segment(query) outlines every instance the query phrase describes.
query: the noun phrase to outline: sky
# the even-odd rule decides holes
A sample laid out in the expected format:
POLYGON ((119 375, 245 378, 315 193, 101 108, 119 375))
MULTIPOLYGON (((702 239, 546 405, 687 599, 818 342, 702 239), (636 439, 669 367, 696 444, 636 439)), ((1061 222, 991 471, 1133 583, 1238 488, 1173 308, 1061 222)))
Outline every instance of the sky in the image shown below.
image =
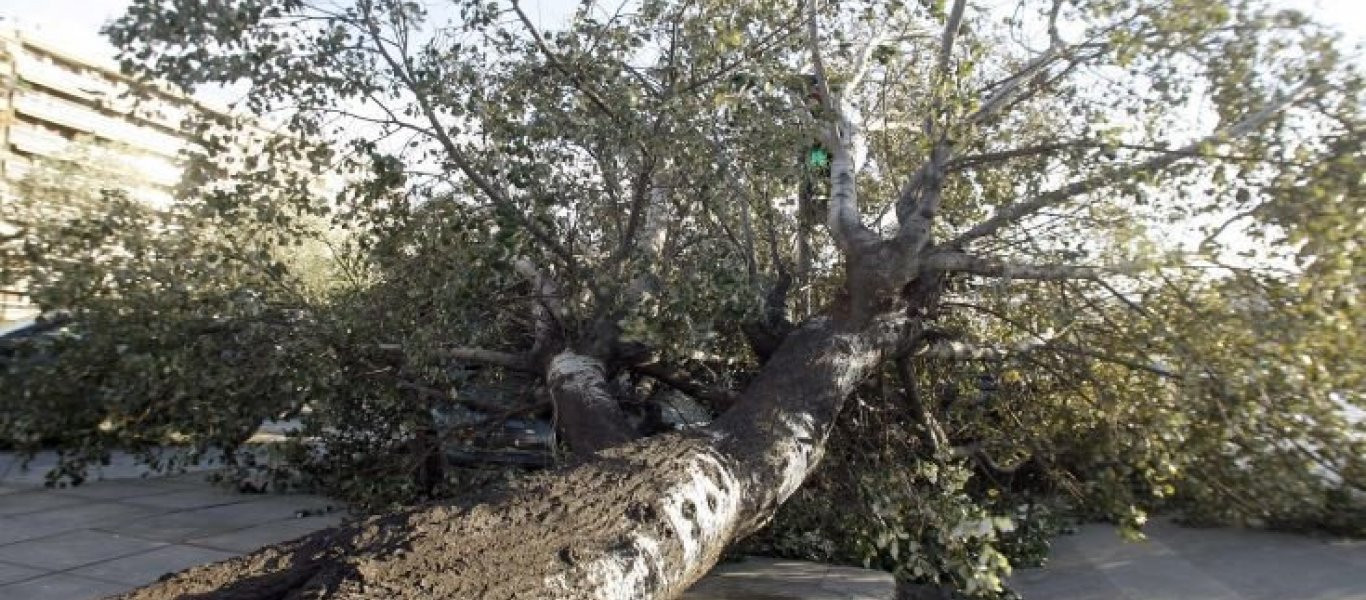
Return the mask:
MULTIPOLYGON (((70 50, 83 54, 112 57, 113 49, 98 33, 102 25, 120 15, 129 4, 129 0, 4 0, 0 5, 0 17, 8 24, 18 23, 23 29, 39 31, 44 37, 70 46, 70 50)), ((1274 0, 1276 4, 1305 10, 1322 22, 1332 24, 1343 30, 1356 46, 1366 41, 1366 0, 1274 0)), ((533 18, 539 20, 541 26, 551 26, 568 16, 580 0, 523 0, 522 4, 533 18)))
MULTIPOLYGON (((70 45, 71 50, 95 56, 113 56, 114 49, 98 32, 103 25, 121 15, 131 0, 2 0, 0 4, 0 25, 18 23, 24 30, 37 30, 44 38, 70 45)), ((578 4, 578 0, 523 0, 522 4, 530 16, 546 25, 565 19, 578 4)), ((428 0, 427 4, 437 4, 438 1, 428 0)))

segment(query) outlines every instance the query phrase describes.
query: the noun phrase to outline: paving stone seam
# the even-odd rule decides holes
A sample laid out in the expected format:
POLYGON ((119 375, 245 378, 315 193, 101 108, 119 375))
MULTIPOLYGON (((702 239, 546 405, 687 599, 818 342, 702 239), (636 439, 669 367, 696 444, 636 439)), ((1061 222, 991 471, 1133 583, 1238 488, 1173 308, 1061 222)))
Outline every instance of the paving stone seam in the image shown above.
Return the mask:
MULTIPOLYGON (((12 586, 30 582, 42 578, 57 575, 67 575, 95 581, 103 583, 128 587, 127 582, 120 582, 93 576, 81 573, 74 573, 73 571, 84 567, 96 565, 107 561, 103 560, 97 562, 66 569, 48 571, 44 571, 36 575, 8 582, 4 584, 0 584, 0 592, 4 592, 5 588, 12 586)), ((130 557, 141 553, 132 554, 108 560, 113 560, 130 557)))
MULTIPOLYGON (((94 497, 47 487, 37 487, 30 489, 21 489, 14 494, 37 493, 55 493, 64 498, 71 498, 91 504, 111 503, 128 505, 140 508, 163 508, 153 505, 139 504, 131 500, 143 498, 148 498, 193 490, 193 488, 169 489, 151 494, 134 496, 122 498, 106 498, 94 497)), ((71 507, 73 505, 62 505, 21 512, 9 513, 0 517, 11 518, 22 516, 29 516, 39 513, 58 510, 71 507)), ((253 501, 253 499, 212 505, 207 505, 197 508, 208 508, 230 504, 253 501)), ((193 509, 166 507, 167 512, 174 512, 193 509)))
MULTIPOLYGON (((49 491, 65 496, 96 500, 124 501, 136 499, 143 499, 186 492, 195 488, 172 485, 160 485, 154 484, 155 491, 146 494, 141 493, 114 498, 108 498, 90 495, 88 490, 84 491, 78 488, 69 488, 59 489, 43 488, 49 491)), ((113 482, 129 482, 134 480, 107 480, 113 482)))
MULTIPOLYGON (((23 540, 23 542, 38 541, 83 530, 122 536, 137 540, 161 544, 161 546, 127 554, 114 556, 62 569, 43 570, 35 575, 0 584, 0 593, 7 587, 54 575, 65 574, 115 585, 128 586, 125 582, 115 581, 83 573, 74 573, 74 571, 110 562, 129 558, 158 551, 171 546, 186 546, 206 550, 231 554, 238 556, 246 554, 237 550, 187 542, 167 542, 163 540, 155 540, 94 528, 86 528, 66 531, 48 536, 23 540)), ((286 521, 289 519, 277 519, 252 525, 221 531, 221 535, 265 525, 286 521)), ((1 561, 1 563, 29 569, 39 568, 1 561)))
MULTIPOLYGON (((21 512, 8 513, 0 516, 6 518, 11 518, 30 515, 69 507, 70 505, 60 505, 57 506, 21 512)), ((24 491, 18 492, 16 494, 21 494, 28 493, 29 489, 24 491)), ((77 498, 77 500, 82 500, 91 501, 91 499, 85 498, 77 498)))
POLYGON ((139 508, 147 508, 160 509, 164 512, 155 513, 161 515, 178 514, 184 512, 242 504, 249 504, 258 501, 254 499, 233 501, 184 507, 165 507, 154 505, 125 501, 113 501, 121 504, 125 504, 139 508))
MULTIPOLYGON (((114 581, 86 574, 72 573, 76 570, 109 562, 119 560, 157 551, 174 544, 163 542, 156 542, 164 545, 127 554, 109 557, 91 562, 60 569, 46 569, 36 575, 13 581, 0 585, 0 593, 7 587, 54 575, 64 574, 97 581, 104 583, 127 586, 124 582, 114 581)), ((0 561, 8 564, 32 569, 37 567, 22 565, 5 561, 0 561)), ((140 540, 144 541, 154 541, 152 540, 140 540)), ((73 533, 69 531, 63 533, 73 533)))
MULTIPOLYGON (((37 542, 79 531, 90 531, 156 543, 178 544, 182 542, 170 542, 146 538, 110 529, 105 526, 98 525, 62 530, 47 534, 0 544, 0 548, 23 543, 37 542)), ((240 504, 248 504, 255 501, 245 501, 186 508, 168 509, 163 512, 156 512, 130 519, 121 525, 169 515, 191 512, 196 510, 240 504)), ((295 517, 284 517, 223 530, 216 534, 228 534, 259 526, 273 524, 291 520, 295 517)), ((136 505, 114 501, 101 502, 93 501, 87 504, 123 504, 135 508, 150 508, 145 505, 136 505)), ((11 519, 17 516, 32 516, 35 512, 0 516, 0 520, 11 519)), ((65 506, 46 510, 54 511, 72 507, 65 506)), ((224 549, 206 547, 206 549, 225 551, 224 549)))
MULTIPOLYGON (((214 551, 219 552, 230 553, 241 556, 251 552, 244 553, 239 550, 215 546, 208 545, 195 541, 185 541, 176 543, 175 545, 191 547, 196 549, 214 551)), ((242 530, 232 530, 234 531, 223 532, 224 535, 242 530)), ((266 544, 260 547, 263 548, 273 544, 266 544)), ((244 529, 251 529, 249 527, 244 529)))
POLYGON ((5 566, 16 567, 25 570, 39 570, 39 574, 0 584, 0 590, 7 586, 32 580, 52 573, 52 571, 41 570, 35 567, 4 561, 0 561, 0 566, 5 566))
MULTIPOLYGON (((107 529, 100 527, 89 527, 88 530, 107 534, 120 536, 145 541, 156 542, 173 545, 192 545, 205 549, 229 552, 239 552, 234 550, 191 544, 188 540, 182 541, 175 541, 169 542, 165 540, 157 540, 140 537, 136 535, 107 529)), ((285 518, 276 519, 255 523, 248 525, 226 529, 216 532, 212 535, 224 535, 238 532, 256 527, 281 523, 293 520, 293 517, 283 517, 285 518)), ((161 513, 154 515, 150 515, 144 518, 154 518, 158 516, 164 516, 172 513, 161 513)), ((32 538, 30 541, 44 538, 32 538)), ((322 527, 321 529, 325 529, 328 527, 322 527)))

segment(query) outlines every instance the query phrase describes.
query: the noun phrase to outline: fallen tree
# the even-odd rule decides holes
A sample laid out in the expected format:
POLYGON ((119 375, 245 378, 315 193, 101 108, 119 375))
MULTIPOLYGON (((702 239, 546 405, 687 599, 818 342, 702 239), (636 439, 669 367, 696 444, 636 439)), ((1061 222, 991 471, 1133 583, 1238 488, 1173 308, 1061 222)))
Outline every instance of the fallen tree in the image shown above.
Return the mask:
MULTIPOLYGON (((1171 275, 1172 265, 1133 248, 1151 240, 1136 222, 1234 209, 1268 227, 1297 228, 1291 183, 1315 176, 1315 211, 1352 198, 1360 77, 1334 63, 1331 41, 1295 14, 1203 3, 1042 2, 1001 26, 966 4, 652 3, 605 17, 586 4, 564 31, 544 31, 521 6, 460 2, 444 13, 414 3, 362 0, 341 7, 288 0, 216 3, 138 1, 110 31, 132 73, 194 87, 248 80, 250 112, 286 111, 287 135, 267 135, 224 114, 199 114, 196 154, 171 234, 195 268, 169 267, 148 251, 102 252, 99 239, 140 249, 157 237, 77 237, 61 252, 115 264, 83 279, 69 261, 45 270, 48 305, 75 305, 76 320, 121 330, 131 314, 176 324, 115 342, 94 332, 51 371, 71 376, 25 379, 25 394, 60 404, 96 388, 114 400, 79 413, 83 441, 155 443, 169 429, 228 444, 244 422, 302 414, 325 451, 299 459, 330 466, 336 490, 361 495, 389 476, 406 486, 399 499, 428 501, 163 579, 125 598, 674 598, 705 573, 733 543, 763 526, 816 468, 849 397, 899 406, 920 461, 937 470, 961 461, 990 483, 1019 472, 1093 491, 1074 495, 1105 516, 1140 523, 1143 492, 1161 496, 1195 455, 1210 459, 1247 430, 1235 416, 1208 430, 1189 424, 1211 414, 1250 413, 1260 389, 1227 374, 1258 360, 1182 334, 1163 311, 1197 317, 1232 305, 1250 324, 1281 305, 1292 280, 1241 269, 1259 289, 1226 306, 1196 293, 1224 285, 1171 275), (540 414, 547 409, 569 458, 560 466, 481 495, 442 499, 441 447, 514 414, 540 414), (662 433, 641 417, 665 389, 691 396, 718 415, 707 425, 662 433), (326 243, 336 267, 323 291, 307 286, 293 242, 326 243), (315 179, 337 168, 352 178, 339 195, 319 194, 315 179), (1210 121, 1171 132, 1171 118, 1205 110, 1210 121), (481 415, 443 432, 438 417, 457 410, 481 415), (938 371, 980 382, 970 400, 955 381, 934 381, 938 371), (322 216, 352 236, 340 242, 316 232, 322 216), (1314 57, 1282 51, 1287 35, 1319 51, 1314 57), (997 458, 1003 444, 1026 455, 1011 465, 997 458), (189 364, 213 368, 213 377, 180 376, 189 364), (1023 47, 1006 46, 999 34, 1024 35, 1023 47), (1288 122, 1310 134, 1279 135, 1288 122), (1088 251, 1110 264, 1085 264, 1088 251)), ((983 554, 927 569, 897 550, 902 531, 876 548, 899 579, 998 594, 1000 566, 979 566, 983 554)), ((1321 385, 1298 411, 1329 424, 1330 395, 1352 384, 1344 377, 1321 385)), ((934 534, 979 543, 1001 527, 987 521, 947 525, 934 534)), ((1352 474, 1351 450, 1326 444, 1307 451, 1328 468, 1352 474)), ((1286 415, 1266 439, 1322 431, 1286 415)), ((1324 220, 1304 236, 1342 241, 1344 223, 1324 220)), ((1300 486, 1298 463, 1271 451, 1284 480, 1300 486)), ((1317 283, 1355 285, 1332 270, 1313 273, 1317 283)))

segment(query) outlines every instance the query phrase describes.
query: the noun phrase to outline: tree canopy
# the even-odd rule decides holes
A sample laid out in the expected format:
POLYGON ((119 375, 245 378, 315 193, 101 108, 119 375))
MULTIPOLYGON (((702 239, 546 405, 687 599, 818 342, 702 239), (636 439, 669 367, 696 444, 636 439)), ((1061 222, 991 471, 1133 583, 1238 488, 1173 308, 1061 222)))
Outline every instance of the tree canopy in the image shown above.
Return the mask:
MULTIPOLYGON (((53 440, 94 457, 112 447, 188 442, 205 451, 237 448, 262 418, 303 418, 286 464, 329 491, 377 508, 468 491, 503 473, 432 457, 508 458, 496 433, 510 419, 553 419, 559 437, 536 463, 568 463, 670 429, 684 395, 722 423, 790 413, 751 407, 788 402, 816 433, 791 434, 813 466, 828 445, 827 465, 799 492, 784 479, 771 507, 797 494, 753 544, 777 552, 880 565, 906 579, 988 596, 1065 514, 1107 518, 1136 530, 1150 510, 1179 508, 1192 518, 1362 532, 1366 471, 1361 290, 1365 212, 1361 70, 1333 32, 1298 13, 1250 0, 859 1, 584 1, 563 27, 543 28, 520 3, 468 1, 138 0, 108 30, 128 73, 194 90, 225 85, 247 90, 237 116, 206 115, 189 124, 201 139, 164 228, 133 228, 116 198, 74 218, 42 219, 4 243, 6 276, 27 278, 44 308, 70 313, 72 334, 33 360, 10 360, 0 398, 0 434, 25 448, 53 440), (839 401, 820 409, 767 390, 827 319, 837 331, 880 331, 895 316, 895 341, 863 333, 837 348, 877 347, 865 365, 830 370, 839 401)), ((24 203, 80 194, 34 188, 24 203)))

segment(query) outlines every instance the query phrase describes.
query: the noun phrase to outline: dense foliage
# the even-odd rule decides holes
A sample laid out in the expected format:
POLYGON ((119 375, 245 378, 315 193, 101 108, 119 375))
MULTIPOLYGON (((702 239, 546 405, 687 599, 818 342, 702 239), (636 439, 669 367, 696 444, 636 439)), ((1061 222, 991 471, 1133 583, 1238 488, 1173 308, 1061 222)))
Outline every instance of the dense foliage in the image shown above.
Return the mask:
MULTIPOLYGON (((825 165, 809 156, 822 110, 812 99, 808 22, 800 2, 646 1, 612 12, 586 2, 563 29, 540 31, 520 6, 461 1, 438 7, 384 0, 314 6, 297 0, 139 1, 109 31, 130 73, 194 88, 247 83, 246 112, 280 131, 264 137, 247 120, 211 114, 188 126, 202 137, 176 206, 154 211, 108 182, 89 187, 37 173, 0 215, 21 232, 5 240, 0 283, 25 280, 43 308, 69 316, 65 334, 18 346, 0 377, 0 439, 27 450, 55 443, 78 464, 114 449, 188 443, 206 456, 233 455, 261 419, 300 419, 301 429, 271 455, 279 474, 375 508, 477 488, 507 472, 506 423, 554 416, 536 376, 470 359, 469 347, 512 353, 531 347, 540 292, 515 266, 523 258, 556 275, 568 339, 599 340, 604 322, 641 354, 612 369, 615 392, 643 434, 662 430, 677 386, 717 413, 763 359, 765 338, 837 301, 841 270, 824 229, 825 165)), ((1328 33, 1299 14, 1245 1, 1055 1, 966 14, 957 44, 941 58, 941 30, 954 11, 942 2, 820 3, 814 42, 863 131, 858 185, 865 221, 886 230, 899 188, 952 140, 936 238, 989 259, 949 273, 923 344, 865 386, 843 416, 823 471, 754 543, 770 551, 880 566, 911 579, 993 596, 1012 563, 1039 559, 1042 542, 1069 518, 1104 518, 1136 531, 1152 510, 1180 509, 1193 519, 1364 532, 1366 449, 1362 243, 1364 231, 1362 79, 1328 33)), ((564 458, 554 444, 515 455, 538 464, 564 458)))

